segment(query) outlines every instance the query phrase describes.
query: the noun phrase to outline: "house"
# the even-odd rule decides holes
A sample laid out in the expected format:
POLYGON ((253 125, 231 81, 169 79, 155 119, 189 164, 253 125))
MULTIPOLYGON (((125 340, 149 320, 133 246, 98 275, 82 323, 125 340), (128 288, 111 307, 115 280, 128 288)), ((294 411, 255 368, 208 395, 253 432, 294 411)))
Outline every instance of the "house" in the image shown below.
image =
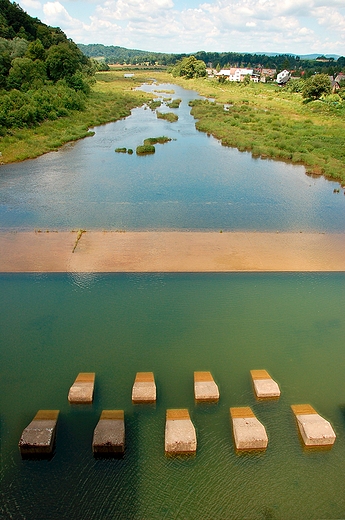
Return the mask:
POLYGON ((233 82, 239 82, 243 81, 246 75, 250 75, 250 76, 252 80, 253 73, 253 69, 241 68, 235 68, 233 67, 229 69, 221 69, 217 76, 222 76, 233 82))
POLYGON ((285 69, 277 75, 277 79, 276 80, 279 85, 285 85, 289 80, 291 76, 290 72, 285 69))

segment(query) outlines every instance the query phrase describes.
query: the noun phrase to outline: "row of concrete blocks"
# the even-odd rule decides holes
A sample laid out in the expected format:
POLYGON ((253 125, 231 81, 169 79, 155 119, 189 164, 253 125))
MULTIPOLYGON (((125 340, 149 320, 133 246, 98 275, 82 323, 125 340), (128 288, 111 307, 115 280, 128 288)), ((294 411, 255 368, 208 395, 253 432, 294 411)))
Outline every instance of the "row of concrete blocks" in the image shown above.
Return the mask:
MULTIPOLYGON (((156 402, 156 386, 153 372, 137 372, 132 391, 132 399, 133 403, 152 403, 156 402)), ((82 403, 92 403, 94 391, 95 373, 79 373, 68 394, 68 401, 75 404, 82 403)), ((219 400, 219 389, 210 372, 206 371, 196 371, 194 374, 194 395, 196 401, 204 401, 215 402, 219 400)), ((278 398, 280 395, 280 390, 278 385, 270 376, 266 370, 252 370, 251 375, 256 396, 260 399, 269 398, 278 398)))
MULTIPOLYGON (((24 430, 19 442, 19 448, 23 457, 48 456, 52 455, 55 441, 57 423, 59 410, 40 410, 31 422, 24 430)), ((94 431, 92 445, 92 449, 95 456, 110 456, 123 455, 125 448, 125 426, 123 410, 104 410, 94 431)), ((171 455, 195 454, 197 447, 197 440, 195 428, 191 420, 187 409, 169 409, 166 413, 165 436, 165 454, 171 455)), ((232 407, 230 410, 235 448, 242 451, 259 450, 266 450, 268 443, 268 437, 264 426, 256 417, 250 407, 232 407)), ((323 418, 309 405, 292 405, 301 437, 306 447, 328 447, 333 445, 336 436, 329 422, 323 418)))
MULTIPOLYGON (((57 422, 59 411, 55 410, 40 410, 33 420, 23 432, 19 442, 19 446, 22 456, 50 455, 53 450, 57 422)), ((195 429, 187 409, 167 409, 165 432, 165 454, 187 454, 196 452, 197 442, 195 429)), ((110 455, 123 454, 125 443, 124 410, 104 410, 94 432, 92 447, 95 455, 110 455)), ((237 450, 266 450, 268 443, 268 438, 265 428, 255 416, 250 407, 230 407, 235 446, 237 450)), ((330 423, 322 417, 309 405, 292 405, 301 438, 306 447, 333 446, 336 436, 330 423)), ((134 403, 151 403, 156 401, 156 390, 153 373, 137 373, 132 392, 132 399, 134 403)), ((95 373, 80 373, 71 388, 68 397, 70 403, 92 402, 95 373)), ((217 401, 219 397, 219 392, 210 372, 194 372, 194 385, 195 397, 197 401, 217 401)), ((252 370, 251 374, 256 395, 259 399, 280 398, 280 388, 265 370, 252 370)))

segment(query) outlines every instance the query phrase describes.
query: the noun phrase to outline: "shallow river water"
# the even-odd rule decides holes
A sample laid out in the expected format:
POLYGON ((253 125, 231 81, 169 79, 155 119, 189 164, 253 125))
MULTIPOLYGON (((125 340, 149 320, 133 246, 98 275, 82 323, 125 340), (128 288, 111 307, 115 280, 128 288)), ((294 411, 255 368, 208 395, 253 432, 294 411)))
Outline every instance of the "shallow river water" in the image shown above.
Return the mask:
MULTIPOLYGON (((65 274, 0 274, 0 434, 1 450, 0 517, 18 519, 192 519, 339 519, 345 517, 345 426, 344 343, 345 273, 122 274, 65 274), (17 445, 21 433, 39 409, 60 409, 55 456, 49 461, 21 461, 17 445), (126 450, 123 460, 94 460, 91 449, 93 430, 103 409, 124 409, 126 427, 126 450), (332 450, 307 452, 301 446, 290 404, 309 403, 333 424, 338 438, 332 450), (229 406, 250 406, 267 429, 269 441, 267 452, 237 455, 234 449, 229 417, 229 406), (197 432, 198 446, 196 457, 171 459, 164 456, 164 429, 166 408, 188 408, 197 432), (80 371, 96 371, 95 401, 91 406, 71 407, 67 401, 68 389, 80 371), (136 371, 155 371, 158 397, 156 406, 134 406, 131 402, 131 389, 136 371), (193 394, 193 370, 211 370, 222 394, 217 405, 195 405, 193 394), (254 399, 249 370, 265 368, 279 382, 282 392, 279 401, 262 403, 254 399)), ((219 142, 196 131, 186 102, 196 94, 167 85, 149 88, 176 89, 175 97, 183 97, 178 124, 160 122, 150 110, 136 109, 128 119, 96 129, 95 136, 33 161, 0 168, 1 228, 6 229, 58 228, 193 229, 230 229, 344 231, 344 196, 333 194, 333 183, 305 176, 303 168, 271 161, 252 160, 249 155, 219 146, 219 142), (116 146, 136 147, 146 137, 165 135, 177 140, 156 147, 156 154, 146 158, 113 153, 116 146)))

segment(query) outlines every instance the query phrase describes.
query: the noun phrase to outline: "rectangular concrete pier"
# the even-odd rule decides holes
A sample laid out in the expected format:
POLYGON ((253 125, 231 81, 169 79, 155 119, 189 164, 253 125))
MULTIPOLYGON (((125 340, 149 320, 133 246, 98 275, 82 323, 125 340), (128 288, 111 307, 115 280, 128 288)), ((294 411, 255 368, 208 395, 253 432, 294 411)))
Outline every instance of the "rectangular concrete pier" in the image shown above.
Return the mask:
POLYGON ((78 403, 82 403, 87 404, 92 403, 94 391, 95 373, 79 373, 74 383, 71 387, 69 391, 68 397, 68 401, 73 404, 78 403))
POLYGON ((23 431, 19 443, 19 448, 23 458, 39 456, 50 456, 53 451, 56 432, 56 428, 59 410, 39 410, 34 418, 28 426, 23 431))
POLYGON ((101 414, 100 419, 94 431, 92 444, 93 454, 100 456, 122 455, 124 453, 125 445, 125 435, 124 412, 123 410, 103 410, 101 414))
POLYGON ((143 403, 156 403, 156 387, 153 372, 137 372, 134 384, 132 390, 132 402, 136 404, 143 403))
POLYGON ((266 370, 252 370, 250 371, 253 383, 255 393, 257 398, 261 399, 265 399, 280 398, 280 389, 278 385, 271 377, 266 370))
POLYGON ((187 409, 168 409, 166 413, 165 440, 165 453, 171 455, 192 454, 196 452, 197 442, 195 429, 190 417, 187 409))
POLYGON ((213 378, 210 372, 206 371, 194 371, 194 390, 195 400, 201 402, 215 402, 219 400, 219 391, 218 387, 213 378))
POLYGON ((336 435, 330 423, 318 414, 313 407, 307 404, 300 405, 290 405, 295 416, 301 437, 306 447, 321 446, 332 446, 336 440, 336 435))
POLYGON ((235 445, 237 450, 263 450, 267 448, 268 440, 265 428, 255 416, 250 407, 233 407, 229 409, 232 421, 235 445))

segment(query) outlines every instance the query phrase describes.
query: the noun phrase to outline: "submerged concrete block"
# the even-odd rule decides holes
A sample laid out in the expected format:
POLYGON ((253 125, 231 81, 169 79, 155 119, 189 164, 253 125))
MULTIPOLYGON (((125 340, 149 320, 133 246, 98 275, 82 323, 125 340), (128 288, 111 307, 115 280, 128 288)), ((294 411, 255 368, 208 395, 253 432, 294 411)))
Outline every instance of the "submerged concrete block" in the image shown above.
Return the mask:
POLYGON ((140 403, 156 403, 156 387, 153 372, 137 372, 134 384, 132 390, 132 402, 137 404, 140 403))
POLYGON ((250 371, 253 383, 255 393, 257 398, 261 399, 280 398, 280 389, 278 385, 271 377, 266 370, 252 370, 250 371))
POLYGON ((233 407, 229 409, 232 421, 235 445, 237 450, 263 450, 267 448, 268 440, 265 428, 255 416, 250 407, 233 407))
POLYGON ((75 381, 69 390, 68 399, 69 403, 92 403, 94 391, 95 373, 79 373, 75 381))
POLYGON ((103 410, 98 423, 94 431, 92 445, 93 453, 96 455, 120 455, 124 453, 125 445, 125 435, 124 412, 123 410, 103 410))
POLYGON ((196 452, 197 442, 195 429, 191 420, 187 409, 169 409, 166 413, 165 440, 165 454, 174 454, 178 455, 183 454, 192 454, 196 452))
POLYGON ((291 407, 296 419, 301 437, 306 447, 321 446, 332 446, 336 440, 336 435, 330 423, 318 414, 313 407, 307 404, 302 405, 292 405, 291 407))
POLYGON ((28 426, 23 430, 18 446, 23 457, 38 456, 47 456, 51 455, 53 451, 56 432, 57 421, 59 413, 59 410, 39 410, 34 418, 28 426))
POLYGON ((206 371, 194 371, 194 389, 195 401, 214 402, 219 400, 219 391, 218 387, 213 378, 210 372, 206 371))

